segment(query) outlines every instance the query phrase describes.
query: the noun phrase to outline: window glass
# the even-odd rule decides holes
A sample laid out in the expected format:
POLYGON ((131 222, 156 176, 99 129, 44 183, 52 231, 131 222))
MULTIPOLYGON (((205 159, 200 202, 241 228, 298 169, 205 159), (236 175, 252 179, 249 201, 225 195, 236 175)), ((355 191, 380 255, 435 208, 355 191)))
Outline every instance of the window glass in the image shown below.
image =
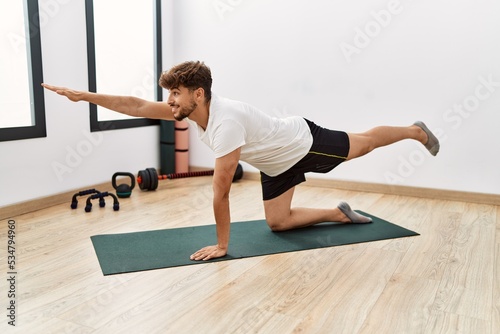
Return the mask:
MULTIPOLYGON (((157 38, 159 23, 156 19, 158 2, 151 0, 115 0, 97 1, 87 0, 87 19, 89 68, 89 89, 97 92, 116 95, 136 96, 148 100, 161 100, 157 82, 159 70, 157 59, 162 59, 158 55, 161 49, 160 39, 157 38)), ((158 124, 157 121, 136 118, 121 114, 95 105, 91 105, 91 125, 93 131, 105 130, 158 124)))
POLYGON ((2 80, 0 80, 0 141, 42 137, 46 136, 44 104, 42 82, 42 70, 38 7, 37 0, 30 0, 26 1, 4 1, 0 2, 0 52, 0 73, 2 73, 2 80))

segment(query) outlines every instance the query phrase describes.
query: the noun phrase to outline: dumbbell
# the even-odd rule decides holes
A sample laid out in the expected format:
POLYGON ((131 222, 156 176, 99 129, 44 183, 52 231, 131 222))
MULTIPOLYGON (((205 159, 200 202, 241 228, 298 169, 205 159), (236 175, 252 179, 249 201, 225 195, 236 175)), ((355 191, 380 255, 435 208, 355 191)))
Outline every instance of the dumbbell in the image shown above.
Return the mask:
MULTIPOLYGON (((156 190, 158 186, 158 180, 183 178, 201 176, 208 176, 214 174, 214 170, 201 171, 181 173, 177 173, 158 175, 158 174, 155 168, 147 168, 147 169, 139 171, 137 177, 137 182, 141 190, 149 191, 150 190, 156 190)), ((243 170, 241 164, 238 163, 233 179, 233 183, 243 177, 243 170)))

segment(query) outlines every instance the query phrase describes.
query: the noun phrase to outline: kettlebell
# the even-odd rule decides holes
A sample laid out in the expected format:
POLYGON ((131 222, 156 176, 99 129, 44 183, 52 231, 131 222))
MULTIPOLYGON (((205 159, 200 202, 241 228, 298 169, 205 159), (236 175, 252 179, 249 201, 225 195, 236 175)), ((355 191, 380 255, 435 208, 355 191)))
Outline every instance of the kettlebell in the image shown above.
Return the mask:
POLYGON ((133 174, 126 172, 116 172, 112 177, 112 185, 113 187, 116 191, 116 195, 120 198, 127 198, 131 196, 133 188, 135 187, 135 178, 133 174), (116 178, 119 176, 125 176, 129 177, 131 181, 130 185, 126 184, 126 183, 118 185, 116 183, 116 178))

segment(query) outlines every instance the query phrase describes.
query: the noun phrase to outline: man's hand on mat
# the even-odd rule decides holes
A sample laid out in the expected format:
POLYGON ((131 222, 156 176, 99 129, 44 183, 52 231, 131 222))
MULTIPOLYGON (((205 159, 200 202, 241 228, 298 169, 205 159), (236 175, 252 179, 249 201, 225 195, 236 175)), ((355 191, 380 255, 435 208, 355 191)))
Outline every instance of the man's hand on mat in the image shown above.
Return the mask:
POLYGON ((198 261, 200 260, 204 260, 204 261, 208 260, 225 256, 227 253, 227 249, 222 248, 218 245, 214 245, 212 246, 208 246, 201 249, 196 252, 189 257, 191 258, 189 259, 198 261))

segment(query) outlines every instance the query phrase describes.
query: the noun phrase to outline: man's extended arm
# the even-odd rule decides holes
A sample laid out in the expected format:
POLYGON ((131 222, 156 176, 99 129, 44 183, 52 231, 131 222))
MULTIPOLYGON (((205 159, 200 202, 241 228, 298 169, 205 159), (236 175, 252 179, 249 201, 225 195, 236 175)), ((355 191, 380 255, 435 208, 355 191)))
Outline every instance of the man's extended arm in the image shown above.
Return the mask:
POLYGON ((43 83, 42 86, 47 89, 55 92, 60 95, 65 96, 73 102, 84 101, 95 104, 120 113, 136 117, 141 117, 155 119, 174 120, 172 112, 171 114, 171 109, 167 102, 157 102, 144 100, 136 97, 128 96, 109 95, 69 89, 64 87, 53 86, 43 83))
POLYGON ((220 158, 216 159, 213 181, 213 191, 214 195, 213 202, 213 207, 216 224, 217 236, 218 245, 209 246, 202 248, 191 256, 191 260, 208 260, 213 258, 224 257, 227 253, 230 236, 230 218, 229 195, 231 185, 233 178, 240 156, 241 149, 239 148, 220 158))

